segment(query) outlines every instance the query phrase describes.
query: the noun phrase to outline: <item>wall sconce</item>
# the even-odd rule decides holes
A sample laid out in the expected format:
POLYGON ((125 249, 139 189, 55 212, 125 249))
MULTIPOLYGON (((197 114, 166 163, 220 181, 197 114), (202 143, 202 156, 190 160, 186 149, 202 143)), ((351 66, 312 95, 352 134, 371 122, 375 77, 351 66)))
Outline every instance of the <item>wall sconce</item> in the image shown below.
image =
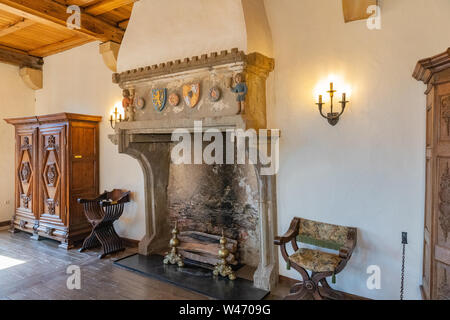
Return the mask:
POLYGON ((319 102, 315 104, 318 105, 320 113, 323 118, 327 119, 330 125, 334 126, 339 122, 340 118, 345 111, 346 105, 346 104, 350 102, 346 100, 346 93, 342 93, 342 101, 338 102, 342 105, 341 113, 334 112, 333 107, 334 109, 333 101, 334 103, 334 95, 336 91, 334 88, 333 82, 331 82, 330 85, 330 89, 331 90, 327 91, 330 95, 330 111, 331 112, 326 115, 324 115, 323 110, 323 105, 326 103, 323 103, 323 96, 319 94, 319 102))
POLYGON ((121 123, 123 121, 122 114, 118 112, 118 108, 116 107, 114 112, 115 113, 111 114, 110 120, 111 128, 115 130, 117 123, 121 123))

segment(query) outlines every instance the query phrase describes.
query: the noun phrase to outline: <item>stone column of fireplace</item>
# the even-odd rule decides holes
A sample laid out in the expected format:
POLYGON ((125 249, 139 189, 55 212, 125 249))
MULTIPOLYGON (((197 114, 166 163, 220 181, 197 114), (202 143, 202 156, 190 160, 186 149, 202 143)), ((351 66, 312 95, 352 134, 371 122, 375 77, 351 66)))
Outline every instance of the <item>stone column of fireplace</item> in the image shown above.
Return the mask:
MULTIPOLYGON (((230 52, 214 53, 209 56, 197 57, 130 71, 114 75, 113 79, 124 89, 132 89, 136 96, 146 100, 146 109, 136 113, 136 121, 120 123, 116 128, 116 134, 109 137, 118 146, 120 153, 127 154, 137 159, 142 168, 145 180, 146 214, 146 234, 139 246, 139 253, 143 255, 158 253, 166 249, 170 236, 170 229, 168 215, 168 197, 167 193, 171 161, 170 154, 172 145, 171 136, 172 131, 179 128, 194 132, 194 120, 202 120, 204 129, 216 128, 224 132, 228 129, 237 128, 245 130, 266 128, 266 81, 268 74, 274 69, 274 60, 256 53, 247 55, 234 49, 230 52), (167 92, 180 92, 180 85, 196 83, 201 83, 202 90, 201 100, 196 108, 167 106, 163 112, 154 111, 151 94, 153 89, 167 88, 167 92), (236 97, 224 83, 237 73, 243 73, 247 79, 248 91, 245 114, 236 114, 237 106, 236 97), (215 103, 206 97, 211 87, 219 87, 222 91, 222 100, 215 103)), ((259 201, 259 215, 260 251, 259 264, 254 276, 254 285, 259 288, 270 290, 278 283, 278 252, 273 243, 277 228, 276 175, 261 175, 261 164, 254 165, 258 181, 259 201)))
POLYGON ((255 287, 267 290, 270 290, 275 287, 278 282, 279 273, 278 250, 274 245, 274 238, 277 233, 277 212, 276 189, 276 176, 264 176, 260 175, 260 170, 259 166, 255 166, 258 178, 260 201, 259 209, 260 213, 260 261, 259 265, 254 275, 254 283, 255 287))
POLYGON ((146 223, 146 234, 139 244, 139 253, 143 255, 149 255, 154 253, 158 253, 167 248, 170 237, 170 228, 167 218, 167 190, 169 179, 171 135, 137 135, 129 134, 124 130, 120 130, 117 135, 111 136, 112 142, 119 146, 119 153, 130 155, 137 160, 141 167, 144 175, 145 197, 146 211, 145 209, 146 223))

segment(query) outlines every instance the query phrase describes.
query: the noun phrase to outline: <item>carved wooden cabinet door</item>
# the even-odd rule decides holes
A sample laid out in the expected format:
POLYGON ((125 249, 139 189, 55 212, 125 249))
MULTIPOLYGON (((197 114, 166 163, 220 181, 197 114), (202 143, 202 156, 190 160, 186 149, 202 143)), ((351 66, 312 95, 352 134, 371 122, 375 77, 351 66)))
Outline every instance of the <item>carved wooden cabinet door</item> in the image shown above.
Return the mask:
POLYGON ((433 225, 432 221, 433 213, 433 181, 434 177, 433 173, 434 169, 433 159, 434 141, 433 134, 434 122, 434 107, 433 103, 434 91, 428 93, 427 99, 426 118, 427 125, 426 134, 426 185, 425 208, 424 235, 424 249, 423 253, 424 257, 423 263, 422 286, 425 297, 431 297, 431 273, 432 267, 431 258, 433 250, 432 249, 433 244, 432 244, 431 240, 433 232, 433 225))
POLYGON ((15 204, 17 215, 15 221, 25 229, 32 229, 34 225, 34 221, 38 219, 36 206, 38 198, 37 185, 38 174, 37 152, 37 129, 33 127, 26 128, 17 129, 16 138, 16 204, 15 204))
POLYGON ((434 250, 434 260, 435 265, 434 272, 434 279, 436 285, 432 294, 435 298, 445 300, 450 300, 450 83, 444 84, 437 87, 436 92, 435 101, 439 111, 438 116, 439 116, 438 141, 436 152, 437 157, 436 174, 436 190, 438 191, 436 195, 434 222, 435 227, 434 240, 435 245, 434 250))
POLYGON ((39 137, 39 147, 40 145, 39 160, 40 164, 39 171, 41 183, 40 184, 39 210, 40 228, 50 236, 57 230, 53 227, 58 225, 62 227, 67 225, 66 216, 66 183, 65 178, 66 136, 66 126, 62 124, 49 127, 40 128, 39 137))
POLYGON ((80 198, 90 199, 98 196, 99 182, 98 143, 99 139, 98 128, 97 124, 78 122, 70 122, 69 129, 70 143, 68 149, 68 172, 70 194, 67 200, 70 211, 69 217, 72 230, 77 230, 90 229, 90 225, 85 216, 83 208, 77 201, 80 198))

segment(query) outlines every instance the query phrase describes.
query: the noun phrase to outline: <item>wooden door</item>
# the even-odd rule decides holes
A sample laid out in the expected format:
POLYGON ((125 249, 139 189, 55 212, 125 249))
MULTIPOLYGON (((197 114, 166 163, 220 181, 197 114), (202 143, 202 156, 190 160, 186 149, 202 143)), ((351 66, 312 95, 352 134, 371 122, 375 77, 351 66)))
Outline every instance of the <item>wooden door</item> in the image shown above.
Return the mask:
POLYGON ((32 230, 35 220, 38 219, 37 213, 38 191, 38 167, 37 156, 38 152, 37 147, 37 128, 30 126, 32 127, 17 128, 16 133, 16 178, 16 194, 15 198, 16 216, 15 223, 19 225, 22 229, 28 229, 32 230))
POLYGON ((69 169, 69 187, 70 191, 69 208, 69 218, 72 231, 83 233, 90 232, 91 227, 86 218, 82 206, 76 201, 80 198, 94 198, 98 196, 99 192, 99 182, 98 180, 99 174, 98 129, 98 125, 94 123, 78 122, 74 121, 70 123, 69 141, 69 159, 68 163, 69 169))
POLYGON ((40 184, 39 210, 40 230, 44 229, 49 236, 60 227, 68 226, 66 214, 66 180, 65 176, 66 170, 66 124, 56 124, 52 125, 40 126, 39 139, 40 184))

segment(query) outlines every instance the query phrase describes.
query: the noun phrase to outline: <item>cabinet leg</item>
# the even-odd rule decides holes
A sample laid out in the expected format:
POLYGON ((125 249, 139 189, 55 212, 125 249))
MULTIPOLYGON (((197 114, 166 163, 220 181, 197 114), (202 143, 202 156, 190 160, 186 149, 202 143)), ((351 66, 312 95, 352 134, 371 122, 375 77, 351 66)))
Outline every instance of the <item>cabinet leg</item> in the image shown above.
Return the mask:
POLYGON ((10 223, 10 226, 9 231, 11 234, 15 234, 19 232, 21 230, 17 230, 15 227, 15 218, 13 218, 10 223))
POLYGON ((72 241, 62 241, 60 245, 58 246, 60 249, 69 250, 73 249, 75 247, 75 243, 72 241))
POLYGON ((61 243, 58 247, 58 248, 66 250, 69 250, 69 244, 66 242, 61 242, 61 243))
POLYGON ((31 236, 31 238, 32 240, 39 241, 43 239, 39 234, 35 233, 31 236))

